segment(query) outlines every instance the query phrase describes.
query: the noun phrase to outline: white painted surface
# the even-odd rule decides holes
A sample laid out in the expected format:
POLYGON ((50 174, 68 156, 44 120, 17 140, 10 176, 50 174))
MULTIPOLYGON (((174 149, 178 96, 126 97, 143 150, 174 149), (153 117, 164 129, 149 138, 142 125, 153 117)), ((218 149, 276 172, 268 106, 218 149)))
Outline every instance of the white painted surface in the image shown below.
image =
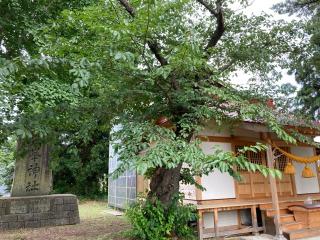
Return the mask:
POLYGON ((314 141, 320 143, 320 136, 316 136, 314 139, 314 141))
MULTIPOLYGON (((219 212, 218 215, 218 226, 220 227, 227 226, 238 225, 238 215, 237 211, 225 211, 223 212, 219 212)), ((205 213, 203 214, 204 224, 204 228, 213 228, 214 226, 214 218, 213 213, 205 213)))
MULTIPOLYGON (((182 184, 181 181, 179 187, 180 192, 181 192, 185 195, 184 199, 187 200, 196 200, 196 189, 195 185, 186 184, 182 184)), ((184 163, 183 164, 183 168, 189 168, 188 164, 184 163)))
POLYGON ((180 192, 181 192, 185 195, 184 199, 191 200, 196 200, 196 187, 193 185, 180 184, 180 192))
MULTIPOLYGON (((317 177, 311 178, 303 178, 301 175, 303 168, 304 170, 305 164, 298 163, 294 161, 293 161, 296 171, 295 178, 297 194, 318 193, 319 193, 319 185, 317 177)), ((295 155, 302 156, 312 156, 314 155, 314 151, 312 147, 291 147, 291 153, 295 155)), ((309 164, 310 167, 314 173, 315 175, 317 172, 316 165, 314 164, 309 164)))
MULTIPOLYGON (((221 173, 218 169, 207 176, 202 176, 202 186, 207 189, 202 194, 202 199, 205 200, 219 199, 232 198, 236 198, 235 187, 235 183, 233 178, 227 173, 221 173)), ((231 143, 206 142, 202 142, 201 147, 205 154, 212 154, 215 150, 215 148, 219 148, 225 151, 231 151, 231 143)))

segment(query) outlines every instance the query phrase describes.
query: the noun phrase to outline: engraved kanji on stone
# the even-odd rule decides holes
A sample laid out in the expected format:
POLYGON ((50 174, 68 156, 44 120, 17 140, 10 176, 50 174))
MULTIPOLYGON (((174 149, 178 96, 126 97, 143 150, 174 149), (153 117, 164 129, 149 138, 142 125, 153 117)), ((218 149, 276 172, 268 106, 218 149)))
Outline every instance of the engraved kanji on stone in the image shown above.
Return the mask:
POLYGON ((31 192, 38 191, 39 189, 39 183, 36 182, 38 181, 33 181, 33 183, 29 182, 27 184, 26 188, 26 192, 31 192))
POLYGON ((31 150, 31 160, 33 160, 33 162, 37 162, 40 157, 40 155, 37 149, 33 148, 31 150))
POLYGON ((35 179, 37 176, 40 172, 40 168, 38 163, 32 163, 28 166, 27 170, 29 174, 29 176, 33 176, 35 179))

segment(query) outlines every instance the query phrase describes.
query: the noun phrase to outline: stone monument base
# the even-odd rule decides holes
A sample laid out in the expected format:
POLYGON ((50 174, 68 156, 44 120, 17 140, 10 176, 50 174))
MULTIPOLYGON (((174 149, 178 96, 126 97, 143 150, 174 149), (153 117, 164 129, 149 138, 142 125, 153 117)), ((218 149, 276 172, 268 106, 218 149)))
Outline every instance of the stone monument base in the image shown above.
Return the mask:
POLYGON ((54 226, 76 224, 80 222, 77 197, 75 195, 67 194, 62 194, 60 195, 50 195, 26 197, 0 197, 0 231, 3 230, 23 228, 34 228, 50 226, 54 226))

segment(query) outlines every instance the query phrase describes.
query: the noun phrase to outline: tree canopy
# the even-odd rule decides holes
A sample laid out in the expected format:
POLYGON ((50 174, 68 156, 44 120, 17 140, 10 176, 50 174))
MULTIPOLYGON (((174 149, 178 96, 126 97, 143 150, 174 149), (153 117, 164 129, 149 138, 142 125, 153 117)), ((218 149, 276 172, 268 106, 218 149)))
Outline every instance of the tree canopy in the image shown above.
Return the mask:
POLYGON ((1 106, 0 117, 1 121, 0 132, 1 143, 7 141, 12 135, 25 140, 36 137, 41 143, 47 143, 51 145, 51 155, 55 190, 61 192, 71 192, 82 195, 96 195, 100 188, 99 181, 104 178, 108 171, 107 164, 109 125, 106 120, 99 116, 101 111, 91 111, 104 106, 99 106, 94 102, 97 96, 93 90, 74 91, 71 86, 76 78, 80 79, 77 74, 83 74, 82 69, 87 67, 89 63, 85 61, 72 61, 52 58, 43 55, 38 39, 40 30, 48 24, 50 25, 60 17, 61 12, 65 9, 72 11, 94 3, 96 1, 59 1, 0 1, 0 20, 1 24, 0 39, 1 46, 0 51, 0 95, 1 106))
POLYGON ((295 74, 296 81, 302 85, 302 87, 298 92, 299 102, 303 107, 303 111, 317 119, 320 117, 320 76, 320 14, 320 1, 316 0, 288 0, 283 3, 276 5, 275 9, 284 14, 284 13, 297 16, 302 20, 303 24, 301 25, 304 35, 298 48, 290 54, 290 58, 292 59, 291 72, 295 74))
POLYGON ((0 54, 1 57, 12 58, 10 57, 20 56, 23 50, 29 53, 38 53, 34 40, 34 34, 31 32, 36 28, 46 23, 48 19, 55 19, 63 9, 74 9, 79 8, 93 2, 89 0, 71 1, 58 0, 48 1, 44 0, 30 1, 5 0, 0 2, 0 21, 1 25, 0 40, 1 45, 0 54))
MULTIPOLYGON (((233 85, 230 80, 239 70, 249 73, 261 83, 272 80, 277 81, 281 76, 281 69, 288 67, 291 62, 288 56, 300 47, 296 34, 300 27, 299 23, 276 20, 266 14, 247 16, 240 10, 248 6, 248 1, 218 0, 166 0, 162 1, 146 0, 112 0, 108 1, 93 1, 75 8, 63 5, 65 9, 55 8, 54 17, 48 16, 43 24, 32 24, 30 32, 33 45, 31 51, 26 47, 19 48, 15 58, 1 58, 0 80, 1 84, 2 121, 1 132, 3 137, 13 133, 22 138, 36 138, 46 142, 57 143, 72 152, 78 152, 78 145, 91 146, 108 141, 108 132, 111 126, 120 124, 123 128, 112 135, 112 141, 119 156, 120 165, 114 174, 116 177, 128 169, 136 169, 139 173, 151 179, 149 200, 155 199, 168 208, 179 189, 179 181, 195 184, 194 177, 217 169, 239 178, 236 166, 242 169, 280 176, 279 172, 248 162, 245 156, 246 151, 260 151, 266 148, 260 144, 240 150, 238 155, 218 150, 213 155, 205 155, 200 148, 200 141, 193 138, 211 119, 218 127, 227 126, 232 128, 242 121, 249 120, 263 123, 281 139, 294 145, 298 140, 312 142, 307 138, 283 126, 293 119, 279 118, 278 108, 269 108, 266 103, 270 96, 252 90, 243 90, 233 85), (165 119, 171 128, 159 127, 158 119, 165 119), (240 9, 235 9, 235 1, 240 5, 240 9)), ((286 116, 288 109, 282 107, 282 116, 286 116)), ((305 126, 315 127, 305 121, 305 126)), ((7 39, 3 46, 10 46, 7 39)))
MULTIPOLYGON (((118 135, 126 147, 121 156, 122 164, 119 169, 136 168, 142 173, 157 169, 180 169, 183 162, 188 161, 190 166, 196 166, 195 172, 203 168, 199 159, 203 158, 191 136, 198 131, 206 120, 213 119, 218 125, 231 124, 247 119, 265 122, 281 138, 290 142, 296 142, 282 127, 273 110, 265 106, 266 97, 256 94, 252 91, 241 91, 230 84, 230 76, 240 69, 250 73, 261 79, 278 77, 276 69, 287 65, 286 54, 295 50, 295 24, 272 20, 267 14, 249 17, 232 7, 232 1, 157 1, 117 1, 99 1, 79 9, 65 9, 58 16, 46 19, 46 24, 37 25, 29 30, 35 43, 36 54, 21 47, 21 55, 16 58, 2 60, 1 79, 2 79, 3 133, 15 132, 19 136, 25 138, 36 136, 47 141, 73 142, 80 138, 84 143, 92 141, 92 134, 98 130, 106 131, 113 124, 122 123, 124 133, 118 135), (167 116, 176 127, 176 131, 167 131, 154 125, 154 120, 161 116, 167 116), (149 142, 164 138, 168 139, 154 148, 143 158, 137 158, 137 152, 147 148, 149 142), (260 104, 250 104, 251 99, 260 99, 260 104)), ((234 175, 231 167, 235 160, 222 168, 234 175)), ((211 169, 225 162, 217 163, 211 160, 211 169)), ((247 3, 242 0, 241 5, 245 7, 247 3)))

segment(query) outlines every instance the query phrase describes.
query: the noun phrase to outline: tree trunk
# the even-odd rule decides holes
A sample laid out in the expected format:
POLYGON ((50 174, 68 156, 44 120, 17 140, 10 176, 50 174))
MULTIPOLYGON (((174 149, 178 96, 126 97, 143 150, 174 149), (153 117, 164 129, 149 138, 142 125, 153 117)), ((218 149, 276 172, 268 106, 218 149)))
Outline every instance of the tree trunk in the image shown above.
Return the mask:
POLYGON ((182 166, 182 164, 179 164, 176 168, 170 169, 160 168, 156 169, 151 179, 150 186, 150 191, 148 195, 148 198, 152 200, 153 197, 155 197, 165 206, 169 206, 174 196, 179 193, 179 189, 180 173, 182 166))

